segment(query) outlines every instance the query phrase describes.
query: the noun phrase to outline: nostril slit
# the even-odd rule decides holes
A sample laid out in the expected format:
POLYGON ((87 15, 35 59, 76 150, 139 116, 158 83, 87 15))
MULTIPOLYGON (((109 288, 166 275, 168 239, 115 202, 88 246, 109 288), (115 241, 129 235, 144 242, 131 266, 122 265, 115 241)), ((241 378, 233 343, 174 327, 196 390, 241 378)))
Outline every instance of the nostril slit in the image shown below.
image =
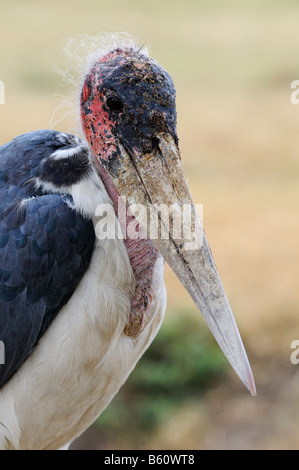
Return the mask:
POLYGON ((154 149, 158 149, 159 147, 160 141, 158 137, 154 136, 152 136, 151 141, 153 150, 154 149))
POLYGON ((142 150, 144 154, 150 153, 154 150, 156 150, 159 148, 159 144, 160 142, 158 137, 154 136, 151 136, 148 138, 143 139, 142 146, 142 150))
POLYGON ((152 143, 150 139, 149 138, 145 138, 143 141, 142 147, 143 151, 143 153, 150 153, 152 149, 152 143))

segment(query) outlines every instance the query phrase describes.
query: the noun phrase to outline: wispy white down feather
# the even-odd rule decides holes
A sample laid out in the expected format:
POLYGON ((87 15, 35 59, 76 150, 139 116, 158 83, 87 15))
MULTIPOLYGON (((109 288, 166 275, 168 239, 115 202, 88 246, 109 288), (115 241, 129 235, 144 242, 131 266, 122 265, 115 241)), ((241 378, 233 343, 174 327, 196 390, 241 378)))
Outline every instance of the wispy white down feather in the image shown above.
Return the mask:
POLYGON ((63 84, 68 90, 68 96, 58 96, 60 103, 57 107, 52 116, 51 123, 51 128, 57 128, 57 125, 67 118, 71 116, 77 119, 71 119, 73 127, 68 129, 68 131, 79 135, 84 138, 81 128, 79 102, 80 92, 86 75, 90 70, 96 61, 99 60, 111 51, 118 48, 127 49, 131 49, 135 51, 139 51, 148 58, 149 54, 148 50, 142 43, 132 36, 123 32, 117 33, 101 33, 97 35, 93 35, 81 34, 69 37, 63 49, 64 60, 63 63, 63 70, 57 70, 63 84), (58 116, 63 109, 63 115, 59 118, 58 116))

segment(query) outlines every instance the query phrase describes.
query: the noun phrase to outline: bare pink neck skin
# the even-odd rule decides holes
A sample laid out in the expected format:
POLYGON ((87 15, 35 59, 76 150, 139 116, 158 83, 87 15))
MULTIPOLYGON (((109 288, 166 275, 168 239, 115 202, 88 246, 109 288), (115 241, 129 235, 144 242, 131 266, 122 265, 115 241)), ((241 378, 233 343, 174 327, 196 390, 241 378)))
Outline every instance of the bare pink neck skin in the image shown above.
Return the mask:
MULTIPOLYGON (((154 266, 160 254, 153 244, 150 239, 145 236, 143 238, 137 239, 125 238, 124 241, 128 254, 136 282, 135 293, 132 299, 130 317, 129 321, 124 330, 128 336, 137 337, 151 318, 150 313, 153 296, 152 282, 154 266)), ((119 194, 106 170, 102 166, 96 165, 109 196, 113 203, 116 214, 118 216, 118 202, 119 194)), ((135 218, 127 209, 126 214, 126 227, 135 218)))

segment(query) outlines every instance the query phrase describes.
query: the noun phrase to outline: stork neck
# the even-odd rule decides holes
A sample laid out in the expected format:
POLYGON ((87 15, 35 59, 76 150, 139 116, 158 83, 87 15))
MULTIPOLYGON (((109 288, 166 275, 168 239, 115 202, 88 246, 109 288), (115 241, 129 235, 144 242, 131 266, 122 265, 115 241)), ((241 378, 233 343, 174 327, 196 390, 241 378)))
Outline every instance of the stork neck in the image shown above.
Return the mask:
MULTIPOLYGON (((151 308, 153 295, 152 288, 152 283, 155 265, 158 259, 162 257, 150 239, 143 233, 142 238, 134 239, 128 237, 123 240, 127 251, 136 282, 135 289, 135 293, 132 299, 130 318, 128 324, 126 325, 125 332, 128 336, 137 337, 147 324, 150 322, 152 309, 151 308)), ((113 204, 116 215, 118 216, 119 201, 120 195, 113 183, 107 171, 101 166, 97 164, 97 167, 108 194, 113 204)), ((126 212, 126 228, 135 218, 128 209, 126 212)), ((142 229, 138 229, 140 234, 143 232, 142 229)))

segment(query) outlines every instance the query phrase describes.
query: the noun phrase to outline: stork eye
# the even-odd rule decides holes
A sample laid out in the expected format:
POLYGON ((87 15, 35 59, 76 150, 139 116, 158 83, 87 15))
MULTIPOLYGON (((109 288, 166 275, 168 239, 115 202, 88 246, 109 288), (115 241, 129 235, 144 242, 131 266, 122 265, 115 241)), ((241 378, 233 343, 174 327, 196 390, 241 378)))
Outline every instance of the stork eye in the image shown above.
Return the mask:
POLYGON ((123 108, 123 104, 121 100, 116 96, 111 96, 107 98, 106 103, 107 107, 111 110, 117 112, 121 112, 123 108))

